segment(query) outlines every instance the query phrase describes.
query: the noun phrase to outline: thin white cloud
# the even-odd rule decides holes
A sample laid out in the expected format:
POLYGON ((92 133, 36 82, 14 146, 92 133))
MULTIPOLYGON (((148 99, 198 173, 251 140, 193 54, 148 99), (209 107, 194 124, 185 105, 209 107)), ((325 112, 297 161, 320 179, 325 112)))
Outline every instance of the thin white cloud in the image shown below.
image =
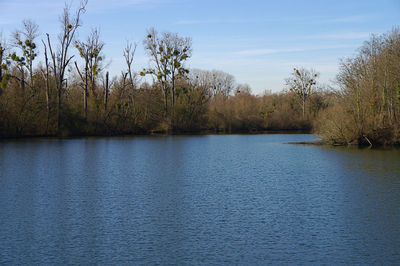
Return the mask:
POLYGON ((332 39, 343 40, 362 39, 366 39, 370 37, 370 33, 362 32, 338 32, 340 33, 335 33, 319 34, 306 36, 303 38, 308 39, 332 39))
MULTIPOLYGON (((104 7, 105 9, 112 8, 125 7, 129 6, 146 5, 152 5, 160 3, 160 1, 156 0, 128 0, 110 1, 112 2, 105 0, 107 1, 99 1, 102 2, 106 5, 104 7)), ((98 4, 96 1, 96 6, 98 6, 98 4)))
POLYGON ((324 19, 323 18, 322 22, 329 23, 348 23, 365 22, 370 20, 375 17, 371 15, 355 15, 353 16, 340 17, 324 19))
POLYGON ((282 62, 280 66, 292 69, 294 67, 299 67, 312 68, 322 73, 337 73, 338 67, 338 63, 335 61, 330 62, 325 60, 321 60, 323 61, 298 61, 282 62))
POLYGON ((235 52, 233 53, 237 55, 251 56, 264 55, 280 53, 296 52, 300 51, 304 51, 304 49, 301 49, 296 48, 292 49, 255 49, 243 50, 235 52))
POLYGON ((193 19, 195 20, 182 20, 175 22, 175 24, 182 25, 186 25, 205 24, 224 24, 241 23, 245 23, 254 22, 254 20, 246 19, 197 19, 199 20, 193 19))
POLYGON ((318 16, 295 17, 284 17, 276 19, 273 20, 278 21, 279 19, 283 22, 300 22, 310 24, 339 24, 354 23, 358 23, 369 22, 377 18, 377 16, 372 14, 363 14, 363 15, 341 16, 334 17, 318 16))
POLYGON ((18 21, 10 19, 0 19, 0 25, 6 25, 15 24, 17 21, 18 23, 18 21))
POLYGON ((66 2, 60 1, 51 1, 47 0, 37 1, 18 1, 14 0, 10 1, 11 0, 7 1, 4 1, 0 4, 2 4, 2 8, 6 8, 17 9, 28 10, 31 8, 44 8, 42 7, 51 8, 64 7, 66 2))
MULTIPOLYGON (((246 23, 286 23, 290 22, 292 23, 296 22, 310 24, 327 24, 350 23, 359 23, 369 21, 376 17, 372 15, 353 15, 355 16, 338 17, 334 17, 328 18, 320 16, 310 16, 302 17, 304 16, 295 17, 297 16, 285 17, 281 17, 257 18, 246 19, 230 18, 218 18, 198 19, 194 19, 180 20, 175 22, 175 24, 180 25, 185 25, 208 24, 223 24, 246 23)), ((144 2, 144 0, 131 0, 133 1, 144 2)))
POLYGON ((156 8, 160 6, 161 5, 168 3, 173 0, 163 0, 165 1, 159 0, 121 0, 117 1, 103 0, 97 0, 95 1, 89 1, 88 6, 88 10, 90 10, 96 12, 106 12, 110 10, 111 9, 116 9, 133 7, 143 9, 156 8))
POLYGON ((49 17, 52 17, 60 13, 65 5, 65 3, 61 1, 49 1, 44 0, 40 1, 6 1, 2 2, 0 8, 3 12, 0 19, 0 25, 13 25, 18 24, 24 19, 31 19, 36 20, 45 19, 49 17))
POLYGON ((256 56, 272 54, 285 53, 299 52, 310 51, 324 50, 339 49, 348 48, 352 48, 355 46, 343 45, 333 45, 331 46, 320 46, 314 47, 294 48, 274 49, 255 49, 243 50, 234 52, 235 55, 248 56, 256 56))
MULTIPOLYGON (((320 16, 291 16, 286 17, 282 16, 281 17, 257 18, 246 19, 230 18, 218 18, 200 19, 196 19, 180 20, 174 23, 177 24, 189 25, 196 24, 202 24, 237 23, 247 23, 258 22, 262 23, 269 22, 273 23, 286 22, 299 22, 315 24, 319 24, 323 23, 325 24, 340 23, 353 23, 370 21, 372 19, 376 17, 372 15, 353 15, 355 16, 337 17, 332 17, 328 18, 320 16)), ((145 1, 143 0, 132 0, 135 1, 145 1)))

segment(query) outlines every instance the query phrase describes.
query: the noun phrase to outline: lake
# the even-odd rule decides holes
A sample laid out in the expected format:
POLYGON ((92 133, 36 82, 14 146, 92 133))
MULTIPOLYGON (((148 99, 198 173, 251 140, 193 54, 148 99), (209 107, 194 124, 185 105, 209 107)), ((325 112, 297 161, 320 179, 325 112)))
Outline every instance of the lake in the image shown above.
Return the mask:
POLYGON ((315 137, 305 134, 267 134, 263 135, 225 135, 59 139, 0 141, 0 264, 25 264, 30 265, 53 264, 100 264, 111 265, 140 264, 151 265, 224 264, 259 265, 268 263, 279 264, 400 264, 400 150, 378 150, 286 144, 295 141, 312 141, 315 137))

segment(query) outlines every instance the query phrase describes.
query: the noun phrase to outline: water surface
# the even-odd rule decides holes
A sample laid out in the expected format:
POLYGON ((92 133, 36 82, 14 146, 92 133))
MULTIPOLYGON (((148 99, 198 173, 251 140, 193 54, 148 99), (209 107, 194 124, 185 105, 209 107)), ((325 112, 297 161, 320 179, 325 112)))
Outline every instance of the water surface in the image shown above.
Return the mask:
POLYGON ((339 148, 328 148, 319 146, 284 144, 293 141, 309 141, 315 138, 310 135, 277 135, 229 135, 103 138, 16 141, 0 142, 0 264, 104 264, 109 265, 132 264, 244 264, 286 263, 307 264, 366 264, 400 264, 400 151, 339 148))

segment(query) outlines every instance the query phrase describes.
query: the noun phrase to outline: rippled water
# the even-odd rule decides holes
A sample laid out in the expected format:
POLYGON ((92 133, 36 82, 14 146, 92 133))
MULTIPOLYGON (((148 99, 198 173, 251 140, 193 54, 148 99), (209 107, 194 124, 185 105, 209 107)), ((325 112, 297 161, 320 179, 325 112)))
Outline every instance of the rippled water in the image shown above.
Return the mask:
POLYGON ((0 142, 0 264, 104 264, 109 265, 132 264, 259 264, 271 263, 322 264, 357 264, 400 264, 400 150, 367 150, 286 144, 291 141, 306 141, 314 139, 311 135, 278 135, 244 135, 102 138, 17 141, 0 142))

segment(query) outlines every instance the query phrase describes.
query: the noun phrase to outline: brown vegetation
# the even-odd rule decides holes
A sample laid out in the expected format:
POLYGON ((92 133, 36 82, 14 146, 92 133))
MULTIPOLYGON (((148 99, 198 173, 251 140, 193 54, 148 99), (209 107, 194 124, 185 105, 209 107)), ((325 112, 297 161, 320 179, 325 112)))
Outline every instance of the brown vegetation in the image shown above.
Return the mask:
POLYGON ((331 99, 329 108, 321 112, 315 124, 316 132, 321 135, 326 142, 337 144, 362 144, 373 145, 400 144, 400 29, 394 29, 391 33, 378 36, 374 36, 361 47, 357 55, 341 62, 340 69, 337 79, 341 89, 331 99))
POLYGON ((111 78, 105 70, 103 48, 105 44, 101 40, 99 31, 94 29, 85 41, 75 39, 75 34, 81 25, 80 18, 85 11, 87 1, 82 1, 74 16, 68 8, 64 9, 61 19, 61 30, 58 40, 54 42, 49 34, 41 42, 43 46, 42 63, 38 58, 38 27, 33 21, 24 21, 22 30, 16 31, 10 42, 0 41, 0 137, 96 135, 145 134, 160 132, 166 133, 211 131, 216 132, 251 132, 269 130, 313 130, 330 144, 400 144, 400 34, 397 28, 389 34, 372 37, 360 50, 358 56, 343 61, 338 76, 339 91, 323 90, 317 82, 318 74, 313 69, 296 68, 286 80, 287 90, 279 93, 267 93, 256 96, 251 93, 251 88, 245 84, 237 84, 233 76, 222 71, 211 70, 185 69, 185 62, 190 59, 192 51, 190 38, 181 37, 174 33, 158 33, 152 28, 143 42, 151 63, 151 67, 138 73, 133 70, 136 44, 128 43, 123 52, 126 65, 120 76, 111 78), (153 79, 153 84, 138 81, 140 75, 150 75, 153 79))

